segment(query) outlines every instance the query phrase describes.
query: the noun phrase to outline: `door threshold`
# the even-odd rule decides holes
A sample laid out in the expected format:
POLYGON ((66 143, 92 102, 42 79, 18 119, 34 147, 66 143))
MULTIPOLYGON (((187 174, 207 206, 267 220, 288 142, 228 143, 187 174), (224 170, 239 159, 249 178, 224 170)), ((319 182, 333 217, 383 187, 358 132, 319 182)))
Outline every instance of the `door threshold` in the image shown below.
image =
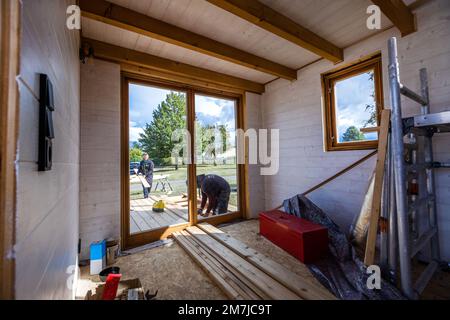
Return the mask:
POLYGON ((155 241, 145 245, 130 249, 121 252, 119 256, 126 256, 155 248, 172 245, 175 241, 172 239, 165 239, 161 240, 155 241))

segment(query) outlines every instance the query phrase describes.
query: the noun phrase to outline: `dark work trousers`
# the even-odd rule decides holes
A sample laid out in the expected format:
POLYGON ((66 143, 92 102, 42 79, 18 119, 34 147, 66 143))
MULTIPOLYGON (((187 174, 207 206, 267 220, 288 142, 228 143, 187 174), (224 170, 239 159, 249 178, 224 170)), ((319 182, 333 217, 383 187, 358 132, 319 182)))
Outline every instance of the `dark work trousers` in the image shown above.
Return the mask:
POLYGON ((226 190, 222 190, 219 195, 217 199, 217 212, 214 213, 219 214, 224 214, 228 212, 228 205, 230 197, 230 191, 226 190))
POLYGON ((146 181, 149 183, 150 187, 150 188, 143 187, 143 192, 145 200, 146 199, 148 198, 151 191, 153 179, 153 177, 146 177, 146 181))

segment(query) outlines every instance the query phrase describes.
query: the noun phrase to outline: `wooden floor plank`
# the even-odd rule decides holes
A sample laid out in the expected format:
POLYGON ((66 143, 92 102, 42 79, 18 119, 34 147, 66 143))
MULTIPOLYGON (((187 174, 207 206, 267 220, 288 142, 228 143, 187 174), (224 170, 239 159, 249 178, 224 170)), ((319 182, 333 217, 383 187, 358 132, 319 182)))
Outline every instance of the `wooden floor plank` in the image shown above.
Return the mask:
POLYGON ((136 223, 134 218, 132 214, 130 214, 130 232, 131 234, 140 232, 141 231, 136 223))
MULTIPOLYGON (((175 215, 167 210, 167 205, 165 202, 165 209, 164 213, 156 213, 152 211, 154 214, 158 214, 164 218, 164 216, 168 216, 167 217, 168 222, 173 223, 173 222, 178 220, 180 218, 176 215, 175 215)), ((151 197, 148 199, 143 199, 144 202, 148 205, 153 206, 155 202, 159 201, 160 200, 155 200, 155 198, 151 197)))
MULTIPOLYGON (((180 206, 179 206, 174 202, 170 200, 167 200, 165 201, 167 209, 178 216, 183 219, 187 222, 189 220, 188 209, 183 208, 180 206)), ((157 201, 155 196, 150 196, 150 197, 153 201, 157 201)))
POLYGON ((213 251, 220 255, 230 263, 234 265, 236 269, 240 272, 241 276, 250 280, 253 284, 257 286, 266 294, 274 300, 301 300, 301 297, 285 287, 250 263, 226 247, 197 227, 190 227, 186 230, 202 243, 209 247, 213 251))
POLYGON ((145 221, 138 213, 138 211, 134 211, 130 213, 132 217, 136 223, 140 231, 147 230, 151 229, 151 225, 150 227, 145 221))
POLYGON ((208 258, 200 254, 186 241, 181 233, 175 232, 173 235, 178 242, 186 251, 199 265, 215 282, 223 291, 230 299, 239 300, 243 300, 243 298, 207 263, 208 258))
POLYGON ((226 282, 245 300, 260 300, 262 299, 255 294, 248 294, 251 292, 249 288, 244 285, 229 269, 218 260, 216 258, 211 252, 205 250, 203 246, 194 239, 188 232, 184 231, 180 231, 186 241, 188 241, 193 248, 202 255, 206 257, 208 262, 213 269, 217 271, 217 272, 224 280, 226 282))
POLYGON ((152 215, 148 213, 148 209, 146 207, 142 206, 142 202, 135 202, 135 209, 141 218, 142 219, 148 223, 149 227, 146 229, 140 230, 142 231, 146 231, 160 228, 165 226, 158 220, 156 219, 152 215))
POLYGON ((236 264, 233 264, 233 261, 226 257, 225 257, 198 239, 194 237, 190 234, 193 239, 206 251, 210 253, 214 258, 227 268, 232 273, 238 278, 240 279, 244 286, 244 287, 249 288, 250 291, 255 293, 260 299, 265 300, 273 300, 273 298, 259 287, 258 285, 253 282, 247 277, 243 276, 236 264))
POLYGON ((186 231, 182 231, 183 235, 189 240, 197 247, 204 252, 211 256, 211 257, 226 273, 228 279, 233 282, 232 286, 239 292, 243 292, 241 293, 250 300, 258 300, 265 299, 269 301, 270 297, 256 287, 244 277, 240 277, 240 275, 230 263, 222 258, 220 255, 218 255, 207 246, 194 237, 186 231))
POLYGON ((152 209, 156 199, 158 202, 159 198, 152 198, 146 199, 136 199, 130 201, 130 231, 133 233, 142 232, 185 223, 187 222, 187 213, 185 214, 186 218, 183 218, 183 215, 174 211, 171 207, 174 206, 169 203, 164 212, 160 213, 154 212, 152 209), (133 220, 135 225, 131 225, 133 220))
POLYGON ((142 201, 148 209, 148 212, 157 220, 165 226, 169 226, 175 224, 175 220, 171 217, 165 212, 160 212, 162 213, 157 212, 153 212, 152 208, 155 202, 156 201, 152 198, 147 198, 149 199, 143 199, 142 201))
POLYGON ((141 205, 145 212, 149 215, 159 223, 161 227, 170 226, 171 224, 171 220, 165 217, 160 213, 153 212, 152 208, 153 208, 154 201, 153 200, 145 199, 141 199, 140 201, 141 205))
POLYGON ((198 224, 198 227, 227 247, 281 283, 305 299, 314 300, 335 300, 336 298, 324 288, 312 283, 307 280, 288 270, 283 266, 264 255, 250 248, 238 240, 217 228, 207 223, 198 224))
POLYGON ((154 216, 146 211, 141 210, 137 212, 145 222, 149 225, 151 229, 149 230, 157 229, 161 227, 164 227, 164 225, 161 225, 155 218, 154 220, 154 216))

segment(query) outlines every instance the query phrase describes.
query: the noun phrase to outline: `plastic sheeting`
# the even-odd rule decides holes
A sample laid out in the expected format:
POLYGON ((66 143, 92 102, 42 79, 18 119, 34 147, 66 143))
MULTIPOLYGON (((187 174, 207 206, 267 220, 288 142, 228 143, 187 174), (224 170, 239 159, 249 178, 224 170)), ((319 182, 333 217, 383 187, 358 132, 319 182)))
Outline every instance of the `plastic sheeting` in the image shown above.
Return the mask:
POLYGON ((367 269, 360 259, 356 256, 355 251, 345 234, 341 232, 338 226, 318 207, 303 195, 299 195, 284 201, 283 206, 286 213, 299 217, 324 226, 328 228, 330 254, 325 258, 313 264, 308 265, 309 269, 319 281, 339 298, 346 300, 399 300, 404 298, 398 289, 387 281, 381 280, 381 289, 368 289, 367 282, 369 275, 367 269))
POLYGON ((362 248, 364 248, 366 243, 369 221, 370 223, 371 210, 373 199, 375 178, 375 174, 373 174, 370 180, 368 190, 364 199, 362 207, 359 214, 355 218, 355 219, 350 228, 350 239, 355 246, 362 248))

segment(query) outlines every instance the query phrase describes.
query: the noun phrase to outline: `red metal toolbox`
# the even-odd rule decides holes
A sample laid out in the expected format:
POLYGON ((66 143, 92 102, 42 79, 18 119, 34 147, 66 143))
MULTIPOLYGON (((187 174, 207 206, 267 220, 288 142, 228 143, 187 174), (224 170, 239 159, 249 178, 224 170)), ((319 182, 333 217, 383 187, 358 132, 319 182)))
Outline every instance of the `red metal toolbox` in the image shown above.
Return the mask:
POLYGON ((303 219, 290 215, 278 210, 267 212, 261 213, 259 217, 260 223, 260 234, 304 263, 311 263, 322 257, 328 251, 328 230, 324 227, 303 219))

